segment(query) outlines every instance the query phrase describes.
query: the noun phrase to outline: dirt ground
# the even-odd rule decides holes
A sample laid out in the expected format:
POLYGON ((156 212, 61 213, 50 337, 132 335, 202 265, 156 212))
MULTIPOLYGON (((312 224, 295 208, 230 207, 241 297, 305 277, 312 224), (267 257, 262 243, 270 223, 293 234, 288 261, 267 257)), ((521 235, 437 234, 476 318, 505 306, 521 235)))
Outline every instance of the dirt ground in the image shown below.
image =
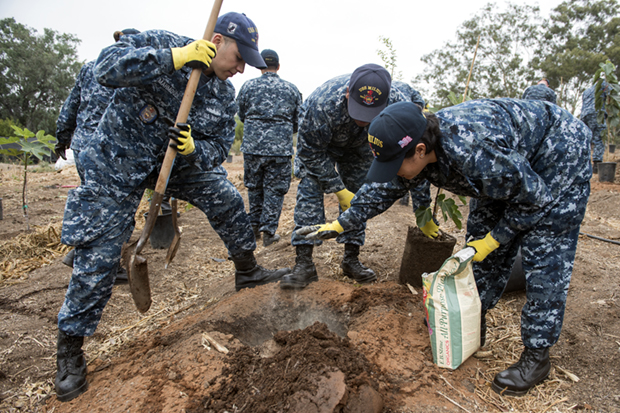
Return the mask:
MULTIPOLYGON (((47 246, 51 256, 38 259, 46 264, 31 271, 20 257, 0 257, 0 412, 468 412, 505 411, 558 412, 577 411, 620 412, 620 245, 580 236, 561 339, 551 350, 553 369, 549 379, 522 398, 499 397, 488 386, 494 375, 517 360, 521 350, 519 323, 525 292, 508 293, 488 315, 489 332, 486 346, 454 371, 434 366, 427 331, 423 324, 422 292, 397 283, 407 230, 415 221, 411 207, 398 204, 369 222, 361 262, 377 271, 379 281, 362 287, 343 277, 339 267, 344 247, 330 240, 314 250, 320 281, 299 292, 281 291, 277 284, 235 292, 232 262, 226 260, 228 253, 202 213, 194 207, 182 212, 179 221, 183 234, 180 251, 168 269, 164 269, 166 250, 146 247, 142 255, 148 258, 153 305, 146 314, 137 313, 127 284, 116 285, 95 335, 85 340, 90 390, 72 402, 59 403, 54 394, 57 317, 72 271, 61 262, 65 250, 52 241, 47 246)), ((80 181, 72 168, 58 172, 30 173, 28 190, 30 226, 54 235, 60 228, 67 191, 80 181)), ((620 241, 620 170, 614 183, 599 183, 596 174, 582 232, 603 238, 620 241)), ((0 222, 0 247, 19 244, 27 231, 21 208, 21 172, 6 165, 0 173, 0 194, 3 204, 3 218, 0 222)), ((260 264, 268 268, 294 266, 294 248, 290 245, 297 180, 286 197, 278 232, 283 236, 280 242, 265 249, 260 242, 255 253, 260 264)), ((230 178, 248 200, 242 182, 242 158, 236 155, 232 163, 225 163, 230 178)), ((449 224, 441 227, 457 238, 457 249, 463 248, 465 232, 449 224)), ((326 196, 327 220, 337 217, 337 198, 326 196)))

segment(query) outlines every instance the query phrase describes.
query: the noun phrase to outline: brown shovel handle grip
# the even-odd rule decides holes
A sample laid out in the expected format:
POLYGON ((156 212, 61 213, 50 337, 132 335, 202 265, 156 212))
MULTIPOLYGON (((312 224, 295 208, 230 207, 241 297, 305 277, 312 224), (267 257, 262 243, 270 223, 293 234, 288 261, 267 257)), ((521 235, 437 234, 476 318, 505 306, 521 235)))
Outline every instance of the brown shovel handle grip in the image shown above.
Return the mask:
MULTIPOLYGON (((199 68, 194 68, 191 73, 177 116, 175 124, 186 122, 191 108, 202 70, 199 68)), ((166 189, 169 177, 177 151, 175 148, 168 146, 155 188, 155 192, 159 193, 163 195, 166 189)), ((203 37, 204 40, 211 40, 217 21, 223 0, 214 0, 213 7, 203 37)))

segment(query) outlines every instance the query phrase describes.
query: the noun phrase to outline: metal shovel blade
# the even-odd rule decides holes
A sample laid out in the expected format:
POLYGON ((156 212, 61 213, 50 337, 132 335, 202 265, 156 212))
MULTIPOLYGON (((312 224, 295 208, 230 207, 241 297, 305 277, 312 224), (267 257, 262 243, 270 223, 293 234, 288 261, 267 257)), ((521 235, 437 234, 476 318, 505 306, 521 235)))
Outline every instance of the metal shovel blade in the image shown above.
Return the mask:
POLYGON ((127 271, 131 294, 137 308, 140 313, 146 313, 149 309, 152 303, 150 291, 147 260, 139 255, 135 254, 135 248, 138 242, 133 242, 127 249, 124 256, 124 259, 127 264, 127 271))
POLYGON ((139 255, 146 244, 155 224, 164 196, 161 192, 154 191, 152 196, 151 203, 143 231, 139 240, 124 250, 123 257, 127 267, 128 279, 133 300, 139 312, 144 313, 149 309, 152 302, 151 297, 149 281, 148 268, 146 259, 139 255))
POLYGON ((180 230, 178 226, 177 217, 177 209, 178 203, 176 198, 172 198, 170 202, 172 215, 172 226, 173 224, 175 234, 167 253, 165 266, 165 270, 174 258, 178 250, 180 243, 181 238, 181 234, 180 230))

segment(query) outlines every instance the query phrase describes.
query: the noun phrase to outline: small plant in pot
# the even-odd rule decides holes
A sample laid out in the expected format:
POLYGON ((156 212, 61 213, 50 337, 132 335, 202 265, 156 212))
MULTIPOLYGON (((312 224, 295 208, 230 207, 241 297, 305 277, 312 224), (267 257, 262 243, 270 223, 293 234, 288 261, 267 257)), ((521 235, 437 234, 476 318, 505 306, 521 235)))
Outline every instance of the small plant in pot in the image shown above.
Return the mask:
POLYGON ((602 124, 607 121, 607 147, 604 156, 604 161, 598 165, 599 179, 600 182, 614 182, 617 163, 612 162, 610 154, 612 144, 615 148, 614 141, 612 137, 616 129, 620 123, 620 86, 617 78, 615 74, 615 66, 608 60, 604 63, 599 63, 600 68, 595 74, 593 80, 595 88, 595 108, 597 112, 597 122, 602 124))
MULTIPOLYGON (((399 281, 403 284, 409 284, 414 287, 421 288, 422 284, 422 274, 438 270, 445 260, 451 256, 457 239, 451 235, 439 230, 439 235, 435 238, 431 238, 425 235, 420 228, 424 228, 428 223, 433 222, 439 224, 437 217, 438 209, 440 209, 444 222, 453 221, 458 229, 462 229, 462 215, 457 204, 454 199, 448 197, 438 189, 432 208, 420 207, 415 212, 417 226, 409 226, 399 274, 399 281)), ((463 206, 468 204, 465 197, 458 196, 463 206)))

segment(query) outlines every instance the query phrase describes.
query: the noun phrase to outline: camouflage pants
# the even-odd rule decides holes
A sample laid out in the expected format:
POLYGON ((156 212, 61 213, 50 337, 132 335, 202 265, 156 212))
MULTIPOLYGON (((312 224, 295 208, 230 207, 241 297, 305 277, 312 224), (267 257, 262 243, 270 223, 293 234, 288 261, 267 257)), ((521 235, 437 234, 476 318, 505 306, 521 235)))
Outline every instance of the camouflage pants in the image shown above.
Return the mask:
MULTIPOLYGON (((120 203, 108 194, 104 185, 89 177, 87 171, 85 184, 69 192, 66 204, 61 240, 64 244, 75 246, 74 268, 65 299, 58 316, 58 329, 71 336, 91 336, 95 331, 105 306, 111 296, 117 269, 119 265, 122 245, 130 239, 135 225, 134 217, 145 189, 154 187, 158 174, 153 174, 120 203)), ((225 170, 220 167, 214 172, 204 172, 187 166, 178 168, 175 164, 168 184, 167 195, 190 202, 206 214, 212 227, 224 242, 230 253, 234 255, 246 251, 253 251, 256 246, 248 217, 245 211, 242 197, 232 183, 227 180, 225 170)))
POLYGON ((260 232, 266 232, 272 235, 276 232, 281 214, 284 197, 290 188, 292 168, 291 158, 282 156, 260 156, 244 154, 244 183, 248 190, 249 208, 249 215, 251 224, 259 227, 260 232))
MULTIPOLYGON (((326 223, 324 204, 324 190, 319 181, 315 176, 305 173, 303 165, 301 165, 301 180, 298 187, 294 214, 295 230, 292 235, 291 242, 293 246, 302 245, 322 245, 322 240, 308 240, 296 235, 296 230, 305 226, 326 223)), ((367 172, 373 160, 372 152, 368 151, 347 151, 340 148, 328 152, 347 190, 356 193, 364 183, 367 172)), ((336 242, 364 246, 366 223, 357 230, 347 231, 341 234, 336 238, 336 242)), ((339 213, 343 211, 339 208, 339 213)))
MULTIPOLYGON (((572 185, 548 211, 535 228, 520 233, 508 244, 502 245, 490 254, 484 261, 474 264, 474 271, 483 311, 494 307, 500 299, 510 277, 513 264, 520 245, 522 250, 522 263, 526 281, 526 293, 527 301, 522 310, 521 319, 521 332, 523 345, 530 348, 539 348, 550 347, 556 343, 561 331, 569 285, 573 268, 580 224, 584 216, 590 190, 589 182, 572 185)), ((480 239, 490 232, 501 218, 508 204, 500 201, 484 201, 472 199, 470 205, 470 212, 467 225, 467 238, 480 239)))
POLYGON ((605 150, 605 145, 603 141, 602 133, 606 130, 606 124, 599 124, 596 118, 596 114, 589 114, 591 115, 586 115, 583 121, 588 127, 592 132, 592 139, 591 143, 592 149, 592 162, 599 162, 603 161, 603 157, 605 150))

